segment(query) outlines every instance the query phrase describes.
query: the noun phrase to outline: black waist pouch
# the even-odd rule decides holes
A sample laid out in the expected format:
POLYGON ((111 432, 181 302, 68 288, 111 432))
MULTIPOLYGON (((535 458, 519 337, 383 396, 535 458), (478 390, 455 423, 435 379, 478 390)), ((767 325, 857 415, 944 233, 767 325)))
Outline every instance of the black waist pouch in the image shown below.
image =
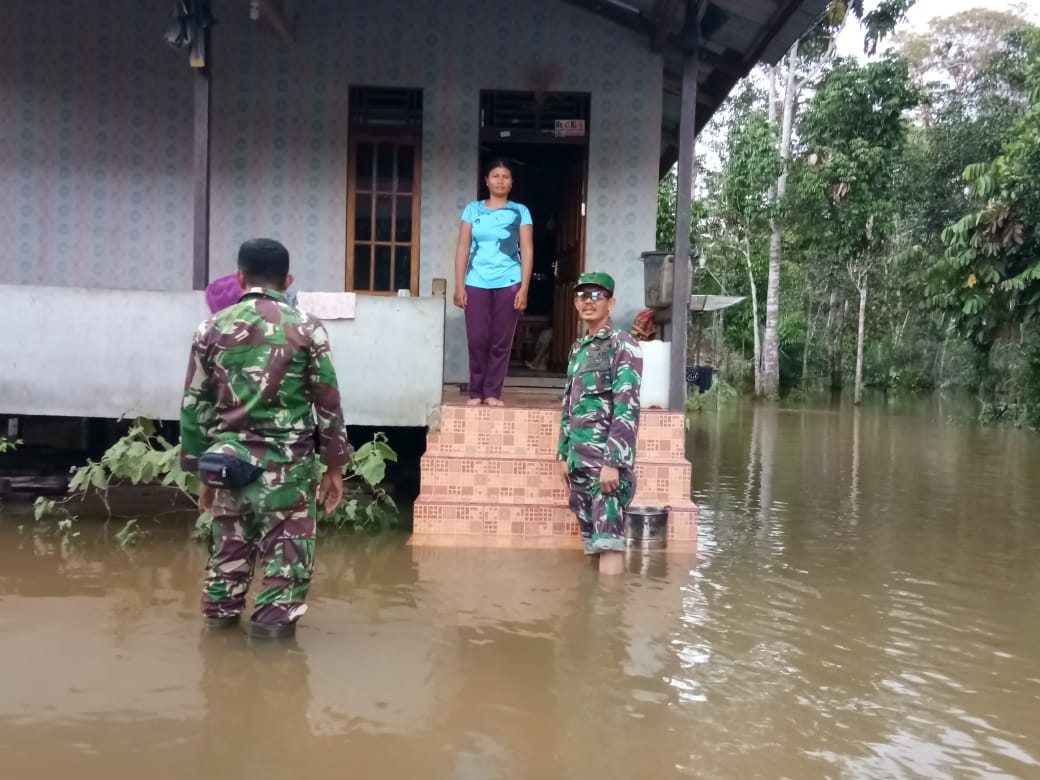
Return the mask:
POLYGON ((239 489, 252 483, 263 474, 263 469, 226 453, 208 452, 202 455, 199 460, 199 476, 202 483, 215 488, 232 489, 239 489))

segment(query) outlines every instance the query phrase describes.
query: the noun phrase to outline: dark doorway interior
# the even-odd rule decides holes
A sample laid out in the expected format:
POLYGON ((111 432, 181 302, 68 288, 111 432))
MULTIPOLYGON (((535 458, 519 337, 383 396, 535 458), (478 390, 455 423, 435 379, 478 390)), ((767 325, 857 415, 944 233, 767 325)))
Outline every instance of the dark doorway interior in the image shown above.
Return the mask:
POLYGON ((566 322, 561 322, 561 313, 569 322, 569 313, 559 311, 560 285, 572 282, 581 271, 584 261, 584 231, 586 146, 572 143, 497 142, 481 144, 479 197, 487 197, 482 175, 488 162, 500 157, 511 163, 514 173, 514 187, 510 198, 529 207, 534 225, 534 265, 527 310, 521 320, 511 361, 511 375, 557 374, 566 369, 559 357, 574 339, 566 322), (553 330, 552 341, 547 352, 545 340, 549 329, 553 330))

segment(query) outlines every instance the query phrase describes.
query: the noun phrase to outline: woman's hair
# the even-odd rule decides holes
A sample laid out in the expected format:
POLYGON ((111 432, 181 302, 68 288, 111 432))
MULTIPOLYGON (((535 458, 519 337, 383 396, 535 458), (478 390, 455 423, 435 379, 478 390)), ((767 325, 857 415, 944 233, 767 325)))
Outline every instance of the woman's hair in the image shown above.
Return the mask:
POLYGON ((513 165, 508 161, 503 158, 497 157, 489 161, 484 167, 483 174, 485 178, 490 175, 491 171, 497 168, 504 168, 508 170, 511 176, 514 175, 513 165))

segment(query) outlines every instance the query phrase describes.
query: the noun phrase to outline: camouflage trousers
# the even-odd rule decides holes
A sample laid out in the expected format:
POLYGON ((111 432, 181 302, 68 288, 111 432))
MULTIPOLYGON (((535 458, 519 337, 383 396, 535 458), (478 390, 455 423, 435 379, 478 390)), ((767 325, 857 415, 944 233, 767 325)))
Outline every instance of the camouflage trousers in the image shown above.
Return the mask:
POLYGON ((310 586, 314 563, 315 541, 315 492, 318 472, 313 458, 275 470, 265 471, 259 479, 241 489, 233 490, 217 489, 212 509, 212 547, 201 602, 205 617, 226 617, 242 614, 255 567, 259 561, 262 573, 262 586, 255 599, 256 607, 251 619, 258 623, 277 625, 293 622, 306 611, 304 602, 310 586))
POLYGON ((591 555, 606 551, 623 551, 625 546, 623 512, 630 505, 634 491, 634 475, 630 471, 620 470, 620 486, 608 495, 601 492, 599 481, 599 469, 579 468, 568 473, 568 482, 570 489, 569 507, 577 516, 585 554, 591 555))

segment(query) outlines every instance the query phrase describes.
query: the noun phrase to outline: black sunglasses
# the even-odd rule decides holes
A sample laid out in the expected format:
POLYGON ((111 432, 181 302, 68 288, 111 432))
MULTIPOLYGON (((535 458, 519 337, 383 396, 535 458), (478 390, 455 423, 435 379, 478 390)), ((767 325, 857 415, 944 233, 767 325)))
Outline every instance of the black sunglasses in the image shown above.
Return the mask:
POLYGON ((605 299, 609 299, 612 295, 610 293, 604 290, 579 290, 575 292, 575 299, 580 300, 589 300, 595 302, 605 299))

